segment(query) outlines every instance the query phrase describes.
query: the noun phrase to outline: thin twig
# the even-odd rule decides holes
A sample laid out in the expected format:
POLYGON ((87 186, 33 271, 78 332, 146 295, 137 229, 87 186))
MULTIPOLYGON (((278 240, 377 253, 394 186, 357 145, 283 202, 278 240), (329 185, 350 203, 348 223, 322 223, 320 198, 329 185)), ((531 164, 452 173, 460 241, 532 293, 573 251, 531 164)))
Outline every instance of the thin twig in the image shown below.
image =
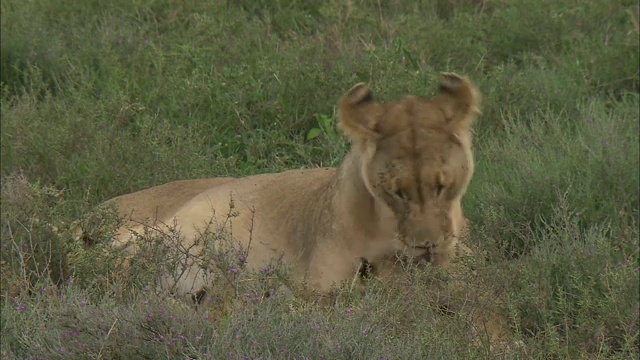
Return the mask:
POLYGON ((120 318, 116 318, 114 321, 114 322, 106 335, 101 347, 101 348, 97 356, 97 359, 101 359, 101 355, 107 340, 110 334, 114 328, 119 319, 120 318))

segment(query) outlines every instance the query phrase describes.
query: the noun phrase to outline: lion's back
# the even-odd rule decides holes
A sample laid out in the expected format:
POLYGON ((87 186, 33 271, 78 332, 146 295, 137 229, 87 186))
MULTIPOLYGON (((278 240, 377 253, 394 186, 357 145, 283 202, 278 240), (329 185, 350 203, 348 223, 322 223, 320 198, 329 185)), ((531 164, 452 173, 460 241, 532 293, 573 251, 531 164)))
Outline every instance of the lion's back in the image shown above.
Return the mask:
POLYGON ((119 196, 106 201, 102 206, 116 205, 120 216, 124 217, 136 222, 140 222, 148 220, 165 220, 173 214, 186 203, 204 191, 234 180, 234 178, 228 177, 219 177, 221 178, 200 179, 180 180, 171 182, 145 189, 132 193, 119 196))

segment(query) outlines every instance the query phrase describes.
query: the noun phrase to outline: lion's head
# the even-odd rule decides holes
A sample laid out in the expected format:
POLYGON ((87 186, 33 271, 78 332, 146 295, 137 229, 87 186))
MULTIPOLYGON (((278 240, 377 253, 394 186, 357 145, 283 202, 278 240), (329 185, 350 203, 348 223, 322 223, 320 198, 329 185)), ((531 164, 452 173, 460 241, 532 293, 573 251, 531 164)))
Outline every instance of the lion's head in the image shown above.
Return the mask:
POLYGON ((472 156, 470 127, 474 119, 479 113, 480 95, 468 79, 454 74, 445 74, 440 82, 439 95, 432 99, 411 96, 395 102, 381 103, 374 100, 371 91, 363 84, 355 85, 341 100, 339 106, 339 125, 342 131, 351 137, 362 164, 361 175, 370 193, 381 201, 396 216, 398 237, 407 251, 417 256, 430 252, 436 254, 451 244, 457 235, 457 217, 461 217, 460 202, 472 177, 474 165, 472 156))

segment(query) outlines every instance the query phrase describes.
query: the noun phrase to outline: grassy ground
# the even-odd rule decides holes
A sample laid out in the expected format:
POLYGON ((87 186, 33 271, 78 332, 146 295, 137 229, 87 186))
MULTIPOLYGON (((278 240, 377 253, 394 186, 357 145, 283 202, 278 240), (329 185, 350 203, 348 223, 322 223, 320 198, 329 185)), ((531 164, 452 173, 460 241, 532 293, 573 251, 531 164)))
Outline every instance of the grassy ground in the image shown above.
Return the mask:
POLYGON ((157 0, 137 1, 5 1, 1 5, 1 174, 2 178, 1 349, 2 359, 161 359, 279 358, 372 359, 445 358, 628 359, 640 356, 638 214, 639 195, 639 94, 638 1, 625 0, 289 1, 274 0, 204 1, 157 0), (228 312, 201 314, 149 293, 144 274, 118 280, 112 259, 100 252, 84 252, 63 236, 54 236, 42 223, 63 224, 76 219, 105 199, 176 179, 244 175, 302 167, 337 165, 348 146, 334 130, 336 101, 354 82, 367 81, 382 100, 410 94, 433 95, 440 71, 452 71, 470 76, 484 94, 483 113, 476 126, 477 170, 463 205, 473 225, 472 243, 488 260, 477 265, 476 285, 497 284, 513 324, 514 335, 527 345, 508 354, 494 354, 486 344, 471 344, 465 317, 440 317, 429 303, 431 274, 417 274, 389 291, 375 286, 363 298, 344 297, 332 311, 292 303, 276 296, 266 299, 243 296, 257 289, 236 285, 245 300, 228 312))

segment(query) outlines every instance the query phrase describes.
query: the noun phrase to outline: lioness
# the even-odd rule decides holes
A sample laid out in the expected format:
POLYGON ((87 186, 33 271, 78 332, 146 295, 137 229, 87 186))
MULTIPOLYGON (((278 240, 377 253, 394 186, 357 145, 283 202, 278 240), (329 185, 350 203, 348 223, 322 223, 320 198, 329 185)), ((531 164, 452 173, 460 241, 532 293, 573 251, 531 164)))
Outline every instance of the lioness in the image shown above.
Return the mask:
MULTIPOLYGON (((339 127, 353 142, 352 148, 339 167, 289 171, 238 178, 223 178, 177 181, 111 199, 105 205, 116 204, 120 215, 128 219, 114 240, 116 244, 133 244, 128 249, 135 251, 135 235, 143 232, 143 223, 153 221, 153 227, 161 230, 175 224, 182 234, 184 248, 196 253, 199 246, 192 246, 204 230, 226 231, 248 251, 246 266, 255 270, 263 268, 275 257, 292 267, 294 279, 319 292, 328 292, 332 286, 352 279, 363 260, 375 265, 399 252, 411 257, 427 257, 435 266, 446 266, 452 256, 464 221, 460 203, 474 171, 470 128, 479 111, 480 94, 467 78, 447 72, 440 81, 438 95, 431 99, 415 96, 385 103, 374 100, 371 90, 361 83, 354 86, 339 100, 339 127), (227 217, 232 209, 236 216, 227 217)), ((207 287, 207 275, 194 260, 187 260, 186 269, 166 277, 165 285, 180 295, 193 294, 207 287)))

